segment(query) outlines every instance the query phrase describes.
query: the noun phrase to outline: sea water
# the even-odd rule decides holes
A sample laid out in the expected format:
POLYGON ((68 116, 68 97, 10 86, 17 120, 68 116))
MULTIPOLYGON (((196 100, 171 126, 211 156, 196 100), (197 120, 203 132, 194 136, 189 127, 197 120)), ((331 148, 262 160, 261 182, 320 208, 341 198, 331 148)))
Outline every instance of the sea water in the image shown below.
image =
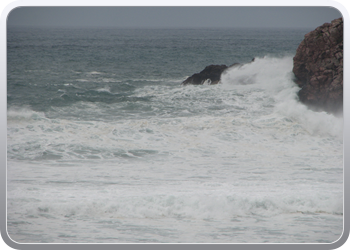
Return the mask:
POLYGON ((332 243, 341 236, 343 228, 343 116, 312 111, 298 101, 297 90, 292 71, 295 52, 308 29, 123 29, 9 28, 7 42, 7 231, 11 239, 19 243, 298 243, 332 243), (226 71, 217 85, 181 86, 182 80, 212 64, 228 64, 241 63, 226 71))

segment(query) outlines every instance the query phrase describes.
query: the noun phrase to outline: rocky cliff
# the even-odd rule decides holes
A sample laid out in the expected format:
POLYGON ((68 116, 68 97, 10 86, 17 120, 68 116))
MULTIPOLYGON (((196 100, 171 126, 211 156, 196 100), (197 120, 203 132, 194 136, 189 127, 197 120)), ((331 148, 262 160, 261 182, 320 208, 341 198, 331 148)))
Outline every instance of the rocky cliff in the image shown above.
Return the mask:
POLYGON ((299 46, 294 59, 293 72, 296 78, 296 82, 301 88, 298 94, 300 101, 314 109, 318 110, 322 110, 333 113, 341 112, 343 105, 343 18, 333 20, 331 23, 326 23, 305 35, 304 39, 299 46))

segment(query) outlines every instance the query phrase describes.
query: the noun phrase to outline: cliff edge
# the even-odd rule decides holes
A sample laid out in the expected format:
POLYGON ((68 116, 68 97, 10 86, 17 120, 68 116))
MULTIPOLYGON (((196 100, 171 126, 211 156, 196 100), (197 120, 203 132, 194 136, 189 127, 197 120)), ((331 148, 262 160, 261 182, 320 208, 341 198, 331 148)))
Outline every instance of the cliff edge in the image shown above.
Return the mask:
POLYGON ((296 78, 296 82, 301 88, 298 94, 300 101, 312 108, 316 110, 321 110, 333 113, 342 112, 343 106, 343 18, 333 20, 331 23, 326 23, 305 35, 303 40, 299 46, 293 59, 293 72, 296 78))

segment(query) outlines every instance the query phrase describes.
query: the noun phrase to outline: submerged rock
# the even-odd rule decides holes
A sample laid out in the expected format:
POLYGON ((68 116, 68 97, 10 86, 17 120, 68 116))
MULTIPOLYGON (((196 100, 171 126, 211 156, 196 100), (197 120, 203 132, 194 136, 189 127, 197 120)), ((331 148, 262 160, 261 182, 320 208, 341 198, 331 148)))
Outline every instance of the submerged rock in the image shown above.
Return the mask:
POLYGON ((333 20, 331 23, 326 23, 305 35, 304 39, 299 46, 293 59, 294 63, 293 68, 293 72, 296 78, 296 82, 301 88, 298 94, 300 101, 312 108, 318 110, 323 110, 328 112, 335 113, 342 111, 343 105, 343 18, 333 20))
POLYGON ((186 85, 190 84, 199 85, 206 83, 211 84, 216 84, 220 81, 221 73, 229 67, 225 65, 209 65, 203 70, 199 73, 194 74, 186 79, 186 80, 182 82, 182 85, 186 85))

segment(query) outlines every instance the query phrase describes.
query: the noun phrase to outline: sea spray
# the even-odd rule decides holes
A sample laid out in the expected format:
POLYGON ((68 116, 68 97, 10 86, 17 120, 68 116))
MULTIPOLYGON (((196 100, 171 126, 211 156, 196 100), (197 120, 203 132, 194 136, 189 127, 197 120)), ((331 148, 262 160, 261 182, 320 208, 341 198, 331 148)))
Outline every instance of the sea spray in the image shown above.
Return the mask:
POLYGON ((247 91, 247 95, 253 95, 255 91, 264 89, 265 99, 269 100, 269 98, 274 99, 275 106, 274 111, 289 118, 298 120, 307 131, 312 134, 323 134, 328 133, 341 139, 343 128, 343 121, 342 117, 336 117, 325 112, 315 112, 309 109, 303 104, 299 102, 297 95, 299 89, 294 81, 294 77, 291 71, 293 63, 293 58, 289 57, 277 58, 266 57, 262 58, 256 58, 255 61, 244 65, 227 70, 222 76, 221 81, 225 88, 232 89, 240 87, 236 85, 249 85, 242 88, 247 91))

